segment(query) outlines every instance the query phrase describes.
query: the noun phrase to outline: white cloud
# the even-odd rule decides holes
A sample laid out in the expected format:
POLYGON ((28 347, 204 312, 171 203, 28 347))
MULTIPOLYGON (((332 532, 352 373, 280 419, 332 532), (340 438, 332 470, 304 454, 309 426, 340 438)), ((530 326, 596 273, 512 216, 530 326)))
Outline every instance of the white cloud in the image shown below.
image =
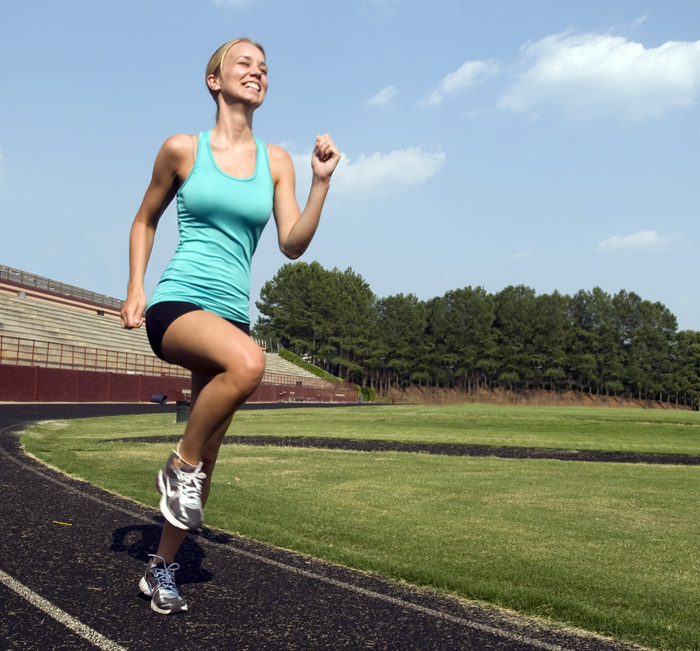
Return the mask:
POLYGON ((644 14, 644 15, 634 20, 630 28, 632 30, 634 30, 642 24, 648 19, 648 14, 644 14))
POLYGON ((373 97, 367 103, 374 104, 380 106, 391 106, 393 98, 397 95, 398 89, 394 86, 391 85, 386 87, 381 90, 373 97))
POLYGON ((427 104, 440 104, 445 96, 470 88, 482 82, 487 78, 498 73, 499 68, 498 64, 493 60, 483 61, 475 60, 477 61, 467 61, 457 70, 445 76, 425 102, 427 104))
POLYGON ((520 252, 514 255, 513 254, 513 259, 525 259, 533 257, 534 253, 532 250, 528 249, 520 252))
POLYGON ((575 119, 591 119, 605 117, 616 117, 636 121, 659 115, 670 109, 687 107, 696 100, 700 91, 700 41, 690 42, 669 41, 656 48, 645 48, 642 44, 630 41, 623 37, 588 33, 577 35, 567 32, 550 36, 534 43, 529 43, 523 47, 521 64, 525 69, 507 94, 501 99, 500 107, 516 111, 531 111, 547 106, 554 106, 575 119))
MULTIPOLYGON (((424 182, 439 172, 444 163, 445 154, 440 152, 428 152, 419 147, 394 151, 387 154, 376 153, 370 156, 362 154, 357 161, 352 162, 344 154, 332 179, 333 195, 340 194, 347 196, 358 197, 389 193, 408 188, 424 182)), ((301 197, 306 193, 311 179, 310 162, 310 154, 306 155, 292 155, 297 176, 297 188, 301 197)))
POLYGON ((599 243, 596 248, 600 251, 604 252, 627 251, 655 251, 664 250, 670 246, 674 246, 688 244, 684 241, 675 233, 660 235, 657 231, 643 230, 632 234, 624 236, 614 236, 599 243))

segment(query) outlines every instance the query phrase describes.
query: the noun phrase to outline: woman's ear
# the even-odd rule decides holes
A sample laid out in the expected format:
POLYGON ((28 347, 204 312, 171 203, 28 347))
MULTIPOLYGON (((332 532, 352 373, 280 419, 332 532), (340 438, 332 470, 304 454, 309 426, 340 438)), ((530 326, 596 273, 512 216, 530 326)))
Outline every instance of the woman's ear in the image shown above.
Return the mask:
POLYGON ((220 81, 217 75, 207 75, 206 82, 211 91, 219 91, 221 87, 220 86, 220 81))

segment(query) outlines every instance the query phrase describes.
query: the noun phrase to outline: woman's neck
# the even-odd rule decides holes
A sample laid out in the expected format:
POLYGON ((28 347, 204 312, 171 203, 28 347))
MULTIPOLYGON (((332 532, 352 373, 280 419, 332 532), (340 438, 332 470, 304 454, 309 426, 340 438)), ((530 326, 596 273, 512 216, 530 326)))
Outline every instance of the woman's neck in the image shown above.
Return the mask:
POLYGON ((215 137, 223 139, 230 143, 238 143, 247 141, 252 138, 252 110, 249 114, 241 111, 227 110, 220 110, 217 119, 216 124, 212 131, 215 137))

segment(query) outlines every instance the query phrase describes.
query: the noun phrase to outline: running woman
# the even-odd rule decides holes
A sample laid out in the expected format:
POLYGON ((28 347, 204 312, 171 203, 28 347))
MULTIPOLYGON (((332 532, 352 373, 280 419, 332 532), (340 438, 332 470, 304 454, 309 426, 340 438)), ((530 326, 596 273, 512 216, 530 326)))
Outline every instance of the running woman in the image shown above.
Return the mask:
POLYGON ((156 157, 151 180, 131 228, 128 293, 121 311, 122 328, 139 328, 144 322, 154 353, 166 361, 192 371, 191 411, 185 432, 177 448, 155 477, 161 496, 160 508, 165 518, 159 545, 140 581, 140 590, 151 598, 151 608, 162 615, 188 610, 185 598, 175 583, 175 555, 189 531, 200 531, 218 451, 235 412, 257 388, 265 370, 265 354, 249 335, 250 260, 271 213, 275 219, 280 250, 291 259, 299 258, 307 248, 317 228, 332 174, 341 156, 328 134, 317 137, 311 160, 313 175, 306 207, 300 212, 295 196, 295 174, 291 156, 279 146, 267 145, 252 133, 253 113, 263 104, 268 86, 266 57, 262 46, 244 37, 227 42, 213 54, 206 69, 206 84, 218 108, 214 127, 197 135, 174 135, 166 140, 156 157), (171 200, 176 199, 180 242, 149 302, 144 293, 144 277, 159 220, 171 200))

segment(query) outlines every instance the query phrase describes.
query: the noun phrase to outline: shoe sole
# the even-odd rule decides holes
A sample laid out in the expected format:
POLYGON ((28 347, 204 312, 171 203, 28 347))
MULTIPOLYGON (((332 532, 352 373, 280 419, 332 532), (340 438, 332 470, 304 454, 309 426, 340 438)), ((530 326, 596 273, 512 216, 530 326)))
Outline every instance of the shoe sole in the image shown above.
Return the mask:
POLYGON ((156 479, 156 486, 161 496, 159 507, 161 512, 167 521, 174 526, 182 530, 193 532, 200 532, 202 527, 191 527, 179 521, 169 509, 167 503, 167 497, 163 477, 163 470, 161 469, 158 473, 156 479))
POLYGON ((152 600, 151 603, 151 609, 159 614, 163 614, 167 615, 172 614, 176 614, 180 612, 188 611, 187 603, 182 607, 178 609, 172 609, 168 610, 159 608, 152 600))

